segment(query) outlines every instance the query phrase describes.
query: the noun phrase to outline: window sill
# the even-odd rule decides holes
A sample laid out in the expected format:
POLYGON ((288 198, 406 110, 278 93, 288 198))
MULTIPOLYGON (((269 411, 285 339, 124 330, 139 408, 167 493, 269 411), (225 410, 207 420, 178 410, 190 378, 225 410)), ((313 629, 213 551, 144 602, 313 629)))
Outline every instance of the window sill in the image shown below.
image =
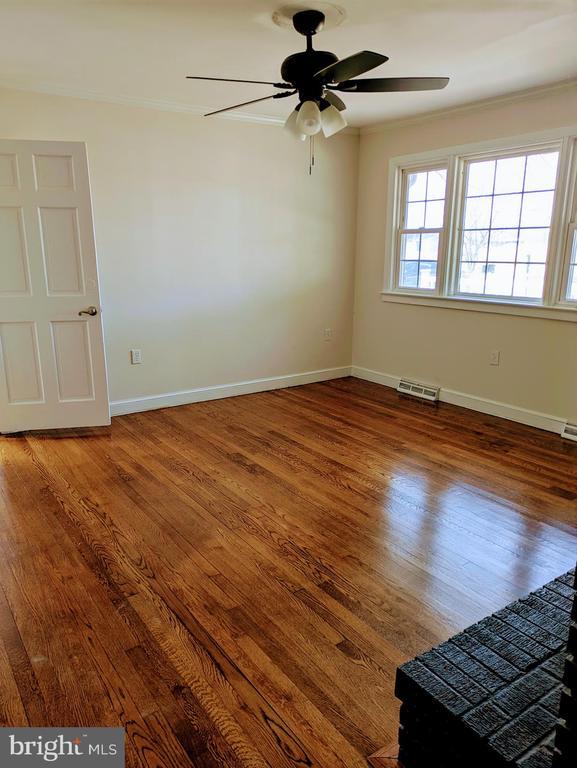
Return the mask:
POLYGON ((524 304, 495 300, 481 300, 477 298, 471 299, 460 297, 444 297, 386 291, 381 291, 381 298, 384 302, 425 306, 498 314, 549 319, 560 321, 577 322, 577 308, 562 305, 554 306, 548 306, 529 304, 524 304))

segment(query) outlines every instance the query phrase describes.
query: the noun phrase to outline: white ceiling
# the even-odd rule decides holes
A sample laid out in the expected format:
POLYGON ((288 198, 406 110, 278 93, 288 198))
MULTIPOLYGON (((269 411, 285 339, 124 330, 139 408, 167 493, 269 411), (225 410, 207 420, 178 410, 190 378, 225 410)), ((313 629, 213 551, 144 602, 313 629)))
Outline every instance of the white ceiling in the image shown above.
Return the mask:
MULTIPOLYGON (((194 82, 185 80, 187 74, 271 80, 280 79, 279 68, 284 57, 303 48, 304 38, 291 30, 279 28, 272 21, 272 12, 288 0, 67 0, 58 3, 47 0, 0 0, 0 84, 65 93, 158 102, 187 109, 216 108, 268 94, 267 86, 194 82)), ((362 126, 557 82, 577 75, 577 0, 339 0, 348 17, 341 26, 323 31, 315 40, 315 46, 344 56, 365 48, 387 54, 391 60, 371 74, 375 76, 450 76, 451 82, 445 91, 397 94, 346 94, 347 116, 351 125, 362 126)), ((245 108, 246 115, 285 117, 291 109, 287 99, 245 108)), ((294 2, 294 6, 315 7, 315 2, 294 2)))

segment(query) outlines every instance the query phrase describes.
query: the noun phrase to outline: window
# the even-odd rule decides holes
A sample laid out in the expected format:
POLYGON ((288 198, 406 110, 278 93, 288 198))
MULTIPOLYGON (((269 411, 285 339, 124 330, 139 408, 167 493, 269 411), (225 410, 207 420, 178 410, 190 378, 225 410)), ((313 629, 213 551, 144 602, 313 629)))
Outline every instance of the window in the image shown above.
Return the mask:
POLYGON ((572 226, 571 235, 571 247, 569 265, 569 272, 566 293, 566 299, 570 301, 577 301, 577 229, 572 226))
MULTIPOLYGON (((529 314, 539 307, 577 311, 577 140, 574 134, 496 150, 487 143, 471 147, 470 153, 444 151, 393 160, 391 166, 389 233, 389 267, 385 289, 386 299, 403 301, 403 296, 416 298, 417 303, 437 302, 448 299, 460 301, 459 306, 516 305, 527 308, 529 314)), ((577 319, 577 314, 566 319, 577 319)))
POLYGON ((447 172, 446 166, 414 172, 407 171, 403 173, 403 202, 399 243, 400 253, 399 285, 406 288, 430 290, 435 289, 437 280, 437 269, 440 241, 443 230, 447 172))
POLYGON ((458 293, 498 297, 512 297, 526 299, 542 299, 559 151, 551 151, 500 157, 487 160, 467 161, 463 220, 458 258, 459 266, 458 293))

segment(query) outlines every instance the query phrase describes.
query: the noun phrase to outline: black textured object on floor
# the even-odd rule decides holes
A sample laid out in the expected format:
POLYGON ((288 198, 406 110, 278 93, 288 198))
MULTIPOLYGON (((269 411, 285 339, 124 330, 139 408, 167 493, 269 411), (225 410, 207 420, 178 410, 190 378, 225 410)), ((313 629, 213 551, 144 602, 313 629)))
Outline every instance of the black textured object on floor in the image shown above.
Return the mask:
POLYGON ((556 768, 576 767, 576 682, 577 620, 575 571, 570 571, 527 596, 474 625, 444 643, 401 666, 397 672, 395 695, 402 701, 399 737, 399 758, 405 768, 556 768))
POLYGON ((556 731, 553 768, 574 768, 577 764, 577 573, 574 579, 575 596, 572 609, 563 682, 563 686, 560 696, 559 718, 556 731))

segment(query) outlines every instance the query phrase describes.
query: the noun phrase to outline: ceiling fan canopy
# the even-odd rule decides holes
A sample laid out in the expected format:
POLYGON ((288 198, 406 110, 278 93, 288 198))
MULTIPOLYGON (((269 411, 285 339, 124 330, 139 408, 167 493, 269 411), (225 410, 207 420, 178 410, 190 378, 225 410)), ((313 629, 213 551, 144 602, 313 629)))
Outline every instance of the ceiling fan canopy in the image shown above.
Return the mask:
POLYGON ((346 121, 340 113, 346 109, 345 102, 334 92, 389 92, 440 89, 446 87, 449 81, 447 77, 401 78, 356 78, 388 61, 388 56, 370 51, 362 51, 340 60, 333 52, 313 49, 313 37, 324 27, 325 15, 319 10, 303 10, 294 14, 292 21, 295 30, 306 37, 306 50, 288 56, 281 65, 281 82, 191 76, 187 79, 194 79, 270 85, 280 92, 210 112, 206 116, 217 114, 262 101, 289 97, 298 94, 299 103, 285 124, 289 131, 300 138, 313 135, 322 130, 327 137, 346 127, 346 121))

